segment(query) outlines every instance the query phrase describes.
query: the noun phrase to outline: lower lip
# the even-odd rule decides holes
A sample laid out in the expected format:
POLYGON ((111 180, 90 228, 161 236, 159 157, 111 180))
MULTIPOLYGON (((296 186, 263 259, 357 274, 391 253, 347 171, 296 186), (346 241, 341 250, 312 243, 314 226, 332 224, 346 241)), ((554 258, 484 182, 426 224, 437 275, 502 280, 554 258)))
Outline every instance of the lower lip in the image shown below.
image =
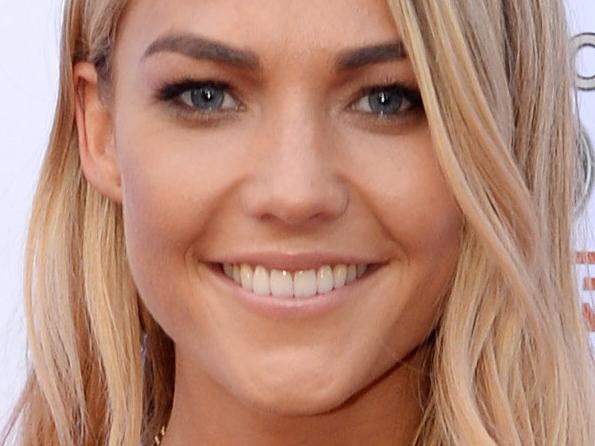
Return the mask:
POLYGON ((252 312, 268 318, 285 319, 299 319, 320 317, 333 311, 356 295, 359 288, 361 288, 382 265, 378 264, 371 265, 361 277, 338 289, 334 289, 327 293, 307 298, 264 296, 257 295, 241 287, 224 273, 220 264, 209 263, 208 266, 228 293, 236 299, 247 309, 252 312))

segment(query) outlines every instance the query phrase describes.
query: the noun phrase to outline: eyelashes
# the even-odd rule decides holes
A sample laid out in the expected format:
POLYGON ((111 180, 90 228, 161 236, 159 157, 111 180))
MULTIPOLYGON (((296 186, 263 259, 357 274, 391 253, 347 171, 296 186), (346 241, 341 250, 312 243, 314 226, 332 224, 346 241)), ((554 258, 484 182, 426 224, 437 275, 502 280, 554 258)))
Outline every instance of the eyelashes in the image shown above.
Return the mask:
POLYGON ((414 111, 422 108, 423 103, 419 91, 414 90, 396 82, 391 84, 377 85, 363 88, 357 96, 359 99, 354 102, 352 106, 353 110, 360 111, 374 115, 381 119, 393 119, 413 110, 414 111), (362 108, 357 109, 358 105, 362 108))
MULTIPOLYGON (((158 101, 166 104, 173 110, 175 117, 183 118, 188 120, 209 121, 214 121, 229 117, 245 110, 245 106, 236 98, 239 96, 229 83, 210 79, 200 79, 184 78, 177 81, 166 83, 157 89, 155 96, 158 101)), ((360 89, 349 103, 348 110, 358 114, 364 118, 376 121, 391 122, 402 120, 408 115, 418 112, 423 109, 423 102, 419 91, 408 87, 398 82, 392 82, 379 85, 366 86, 360 89)))
POLYGON ((189 79, 165 85, 158 90, 157 97, 161 102, 171 102, 176 101, 192 109, 193 108, 200 112, 215 112, 220 110, 225 105, 230 109, 230 102, 235 104, 235 108, 239 108, 239 104, 232 95, 230 85, 224 82, 213 81, 211 80, 201 81, 189 79))

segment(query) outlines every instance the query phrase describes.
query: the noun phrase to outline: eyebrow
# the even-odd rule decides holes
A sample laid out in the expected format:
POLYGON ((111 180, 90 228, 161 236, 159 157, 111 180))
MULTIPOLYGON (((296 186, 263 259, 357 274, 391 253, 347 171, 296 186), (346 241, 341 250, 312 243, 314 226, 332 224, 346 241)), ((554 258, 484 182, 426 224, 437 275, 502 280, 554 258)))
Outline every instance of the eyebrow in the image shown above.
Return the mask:
MULTIPOLYGON (((157 53, 166 52, 177 53, 198 60, 208 60, 225 63, 249 71, 262 71, 262 65, 260 59, 253 51, 236 48, 215 40, 189 33, 175 33, 162 36, 149 45, 141 60, 145 59, 157 53)), ((355 48, 346 49, 339 52, 334 59, 335 70, 339 72, 357 69, 366 65, 398 60, 408 59, 402 40, 381 43, 355 48)))
POLYGON ((343 71, 356 69, 366 65, 392 61, 404 60, 408 57, 402 41, 382 43, 353 49, 344 50, 340 52, 335 61, 335 65, 336 71, 343 71))
POLYGON ((232 65, 254 71, 261 70, 261 65, 257 55, 251 51, 236 49, 220 42, 196 35, 184 33, 179 33, 162 36, 154 41, 146 50, 141 60, 145 59, 152 55, 162 52, 169 52, 178 53, 194 59, 204 59, 223 62, 232 65))

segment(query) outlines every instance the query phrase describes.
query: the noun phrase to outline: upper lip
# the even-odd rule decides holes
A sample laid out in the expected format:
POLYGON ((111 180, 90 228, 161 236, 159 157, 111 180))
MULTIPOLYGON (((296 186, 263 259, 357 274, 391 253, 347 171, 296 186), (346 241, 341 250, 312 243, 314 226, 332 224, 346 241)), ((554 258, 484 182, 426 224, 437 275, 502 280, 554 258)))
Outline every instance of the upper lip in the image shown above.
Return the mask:
POLYGON ((315 269, 325 265, 352 264, 358 265, 363 264, 371 265, 386 262, 383 260, 373 259, 357 255, 343 254, 317 251, 313 252, 292 253, 272 252, 261 252, 238 254, 226 256, 216 261, 216 263, 241 264, 248 264, 254 266, 260 265, 269 270, 276 269, 292 271, 315 269))

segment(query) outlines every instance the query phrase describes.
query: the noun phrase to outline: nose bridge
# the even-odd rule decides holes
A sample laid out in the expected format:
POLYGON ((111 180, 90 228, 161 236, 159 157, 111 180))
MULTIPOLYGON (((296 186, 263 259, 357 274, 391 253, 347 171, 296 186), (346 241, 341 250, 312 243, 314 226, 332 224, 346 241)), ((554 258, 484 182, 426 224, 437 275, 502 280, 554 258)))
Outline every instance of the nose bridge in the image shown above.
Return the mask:
POLYGON ((299 225, 322 219, 327 220, 336 218, 344 212, 348 201, 347 192, 336 174, 331 144, 321 108, 316 105, 316 98, 309 97, 297 88, 280 94, 275 106, 265 112, 257 129, 253 144, 256 145, 249 151, 256 154, 250 185, 244 191, 244 206, 246 211, 254 217, 261 219, 273 218, 289 225, 299 225))

